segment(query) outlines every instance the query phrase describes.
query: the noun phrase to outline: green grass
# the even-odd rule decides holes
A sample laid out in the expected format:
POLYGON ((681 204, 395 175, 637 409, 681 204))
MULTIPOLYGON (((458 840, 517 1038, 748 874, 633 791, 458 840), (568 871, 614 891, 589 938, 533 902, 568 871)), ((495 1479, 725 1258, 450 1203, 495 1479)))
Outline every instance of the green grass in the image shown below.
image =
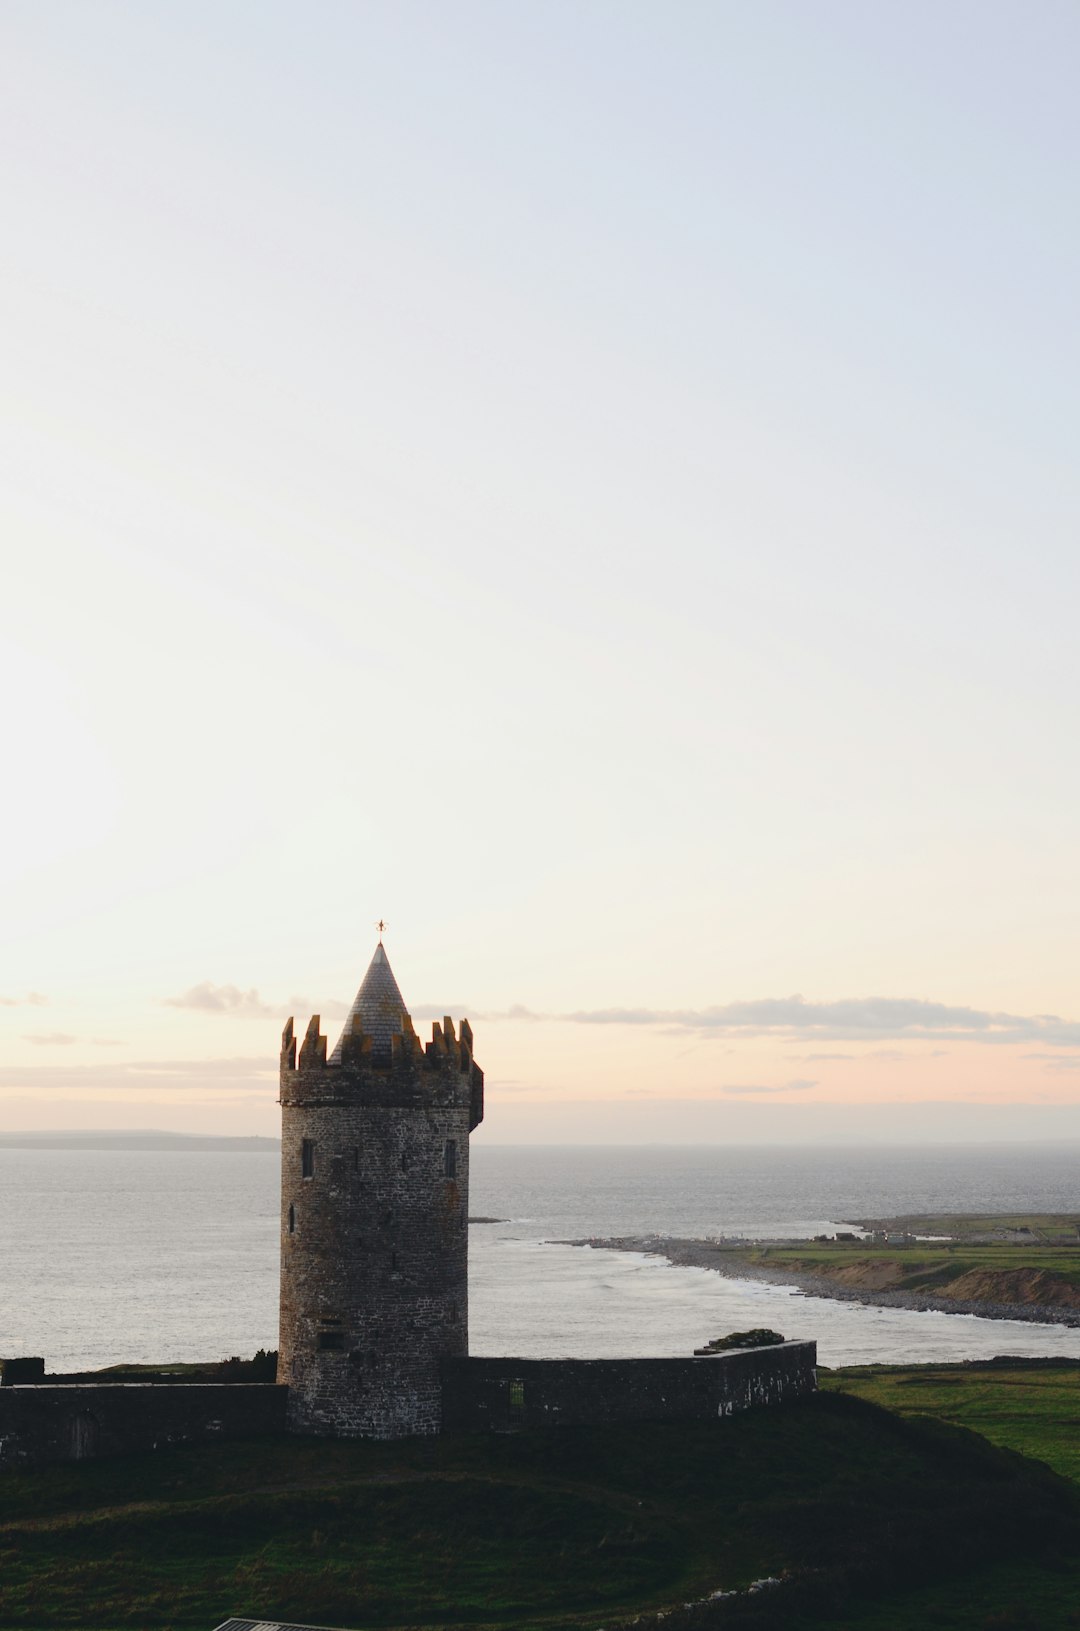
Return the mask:
POLYGON ((1062 1275, 1080 1285, 1080 1247, 1045 1246, 1036 1243, 1022 1246, 1003 1244, 979 1245, 967 1243, 929 1244, 898 1248, 861 1242, 802 1245, 790 1248, 771 1246, 752 1253, 755 1260, 780 1265, 785 1263, 802 1264, 811 1267, 845 1264, 864 1259, 868 1262, 893 1261, 905 1267, 910 1274, 948 1270, 953 1276, 980 1267, 1010 1272, 1027 1267, 1062 1275))
MULTIPOLYGON (((953 1243, 900 1248, 859 1242, 855 1243, 803 1244, 742 1251, 748 1261, 761 1266, 836 1277, 843 1275, 852 1286, 860 1284, 856 1276, 863 1272, 867 1288, 876 1283, 888 1290, 934 1294, 967 1272, 1010 1276, 1021 1270, 1041 1271, 1066 1287, 1080 1290, 1080 1246, 953 1243), (891 1279, 874 1281, 873 1276, 890 1265, 896 1271, 891 1279)), ((1001 1301, 1014 1300, 1008 1284, 999 1287, 1001 1301)), ((995 1300, 990 1285, 984 1294, 985 1300, 995 1300)), ((1044 1298, 1053 1302, 1053 1291, 1048 1287, 1044 1298)))
POLYGON ((901 1367, 870 1366, 818 1373, 822 1389, 859 1396, 905 1417, 927 1416, 976 1431, 995 1444, 1040 1460, 1080 1485, 1080 1363, 1062 1362, 1013 1367, 961 1365, 901 1367))
POLYGON ((663 1626, 839 1626, 836 1612, 866 1613, 910 1589, 944 1590, 948 1581, 979 1579, 992 1567, 1026 1572, 1032 1592, 1051 1582, 1055 1556, 1080 1548, 1080 1521, 1072 1489, 1048 1471, 945 1423, 902 1420, 856 1398, 831 1394, 714 1423, 552 1431, 508 1436, 452 1436, 389 1445, 284 1439, 174 1451, 132 1460, 86 1463, 0 1477, 0 1627, 205 1631, 231 1614, 254 1614, 349 1626, 620 1627, 644 1610, 673 1609, 663 1626), (690 1610, 679 1606, 766 1575, 788 1576, 778 1592, 690 1610))
MULTIPOLYGON (((910 1421, 927 1418, 973 1430, 995 1445, 1036 1458, 1080 1486, 1080 1364, 1063 1361, 1012 1365, 872 1366, 819 1372, 820 1385, 828 1393, 858 1397, 883 1406, 910 1421)), ((942 1628, 946 1631, 1063 1631, 1080 1627, 1080 1547, 1074 1542, 1057 1549, 1056 1555, 1037 1563, 1019 1560, 997 1563, 973 1579, 944 1580, 839 1615, 828 1623, 837 1631, 911 1631, 912 1627, 942 1628)))
POLYGON ((1036 1237, 1076 1241, 1080 1235, 1080 1214, 947 1214, 911 1214, 883 1220, 850 1220, 862 1227, 884 1227, 892 1229, 907 1229, 916 1234, 937 1236, 948 1235, 961 1239, 974 1235, 983 1235, 1009 1231, 1025 1231, 1036 1237))

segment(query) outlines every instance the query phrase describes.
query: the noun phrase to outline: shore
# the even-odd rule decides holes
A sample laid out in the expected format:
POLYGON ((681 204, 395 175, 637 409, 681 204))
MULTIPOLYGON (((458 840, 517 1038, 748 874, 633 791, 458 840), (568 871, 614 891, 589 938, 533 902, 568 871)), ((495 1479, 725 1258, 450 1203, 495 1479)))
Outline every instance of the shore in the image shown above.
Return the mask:
POLYGON ((739 1247, 703 1240, 649 1236, 579 1239, 560 1243, 665 1257, 673 1265, 708 1269, 730 1279, 753 1280, 794 1287, 804 1295, 880 1307, 972 1315, 982 1318, 1080 1327, 1080 1309, 1043 1304, 1007 1303, 936 1296, 931 1294, 844 1286, 824 1275, 752 1263, 739 1247))

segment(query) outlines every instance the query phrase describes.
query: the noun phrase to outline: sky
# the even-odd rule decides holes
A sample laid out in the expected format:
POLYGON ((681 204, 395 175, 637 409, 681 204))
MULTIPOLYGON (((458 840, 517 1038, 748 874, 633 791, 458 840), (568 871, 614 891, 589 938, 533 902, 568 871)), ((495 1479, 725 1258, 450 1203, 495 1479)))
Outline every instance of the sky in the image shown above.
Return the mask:
POLYGON ((144 1127, 273 1134, 280 1026, 318 1011, 333 1040, 387 919, 386 949, 416 1021, 467 1013, 488 1080, 487 1142, 740 1142, 1080 1138, 1078 537, 1080 12, 1070 3, 657 0, 291 0, 6 0, 0 12, 0 533, 4 562, 0 1129, 144 1127))

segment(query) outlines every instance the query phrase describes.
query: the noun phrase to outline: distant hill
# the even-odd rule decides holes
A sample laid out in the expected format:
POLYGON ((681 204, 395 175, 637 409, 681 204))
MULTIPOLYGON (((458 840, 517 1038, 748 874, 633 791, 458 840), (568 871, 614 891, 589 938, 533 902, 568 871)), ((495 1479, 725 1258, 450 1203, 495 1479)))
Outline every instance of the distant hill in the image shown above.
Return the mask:
POLYGON ((280 1141, 274 1138, 255 1136, 186 1135, 160 1131, 90 1130, 62 1130, 56 1131, 0 1132, 0 1149, 30 1149, 195 1152, 274 1153, 280 1149, 280 1141))

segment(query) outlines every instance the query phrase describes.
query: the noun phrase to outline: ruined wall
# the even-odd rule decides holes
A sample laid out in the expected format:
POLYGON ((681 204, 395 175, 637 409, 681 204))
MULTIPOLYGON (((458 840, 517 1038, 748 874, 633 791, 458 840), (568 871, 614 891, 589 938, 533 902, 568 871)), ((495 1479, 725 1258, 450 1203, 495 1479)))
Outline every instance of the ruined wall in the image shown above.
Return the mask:
POLYGON ((443 1366, 444 1389, 443 1426, 448 1430, 496 1430, 662 1420, 713 1420, 753 1406, 775 1404, 816 1390, 816 1342, 789 1342, 771 1348, 738 1350, 703 1358, 608 1360, 524 1360, 508 1358, 471 1358, 447 1360, 443 1366))
POLYGON ((146 1452, 184 1443, 212 1442, 284 1432, 286 1390, 274 1384, 173 1384, 164 1385, 120 1384, 16 1385, 0 1389, 0 1469, 28 1467, 44 1463, 146 1452))
POLYGON ((9 1358, 0 1358, 0 1387, 4 1387, 43 1382, 45 1375, 45 1359, 40 1356, 24 1356, 9 1358))
MULTIPOLYGON (((708 1358, 617 1360, 538 1360, 444 1357, 436 1418, 444 1430, 483 1431, 667 1420, 713 1420, 753 1406, 774 1404, 812 1392, 816 1388, 814 1342, 790 1342, 774 1348, 736 1351, 708 1358)), ((185 1443, 213 1442, 285 1432, 287 1388, 272 1384, 169 1384, 78 1384, 14 1385, 0 1389, 0 1470, 95 1457, 142 1453, 185 1443)))
POLYGON ((424 1050, 408 1022, 385 1062, 373 1057, 369 1040, 358 1027, 343 1045, 340 1063, 329 1063, 317 1016, 309 1027, 297 1062, 291 1020, 283 1040, 281 1071, 282 1139, 281 1286, 278 1380, 289 1387, 288 1430, 338 1436, 393 1437, 437 1433, 442 1419, 441 1359, 468 1353, 467 1219, 470 1132, 482 1115, 482 1073, 472 1060, 472 1035, 465 1022, 459 1039, 449 1018, 433 1027, 433 1041, 424 1050))

